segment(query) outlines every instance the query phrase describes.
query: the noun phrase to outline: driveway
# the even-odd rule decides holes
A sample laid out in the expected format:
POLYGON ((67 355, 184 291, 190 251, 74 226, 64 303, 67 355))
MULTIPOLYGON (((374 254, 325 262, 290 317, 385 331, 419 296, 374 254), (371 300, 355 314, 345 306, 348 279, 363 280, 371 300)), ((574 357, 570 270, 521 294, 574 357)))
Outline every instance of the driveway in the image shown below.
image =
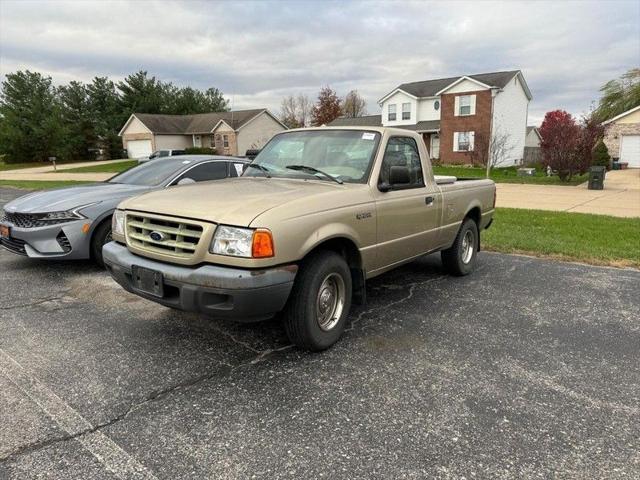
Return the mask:
POLYGON ((604 190, 588 190, 586 183, 579 186, 553 186, 522 184, 497 184, 497 206, 502 207, 535 209, 574 212, 611 215, 622 217, 640 217, 640 168, 607 172, 604 186, 604 190))
MULTIPOLYGON (((443 274, 438 256, 428 256, 368 283, 369 304, 352 312, 350 329, 335 347, 321 354, 309 354, 290 347, 277 321, 244 326, 173 311, 124 292, 104 272, 87 263, 37 263, 2 251, 0 256, 0 330, 0 478, 102 479, 303 478, 638 478, 640 474, 640 298, 640 272, 553 262, 517 256, 481 253, 479 268, 472 276, 456 279, 443 274)), ((0 190, 3 202, 15 194, 0 190)))

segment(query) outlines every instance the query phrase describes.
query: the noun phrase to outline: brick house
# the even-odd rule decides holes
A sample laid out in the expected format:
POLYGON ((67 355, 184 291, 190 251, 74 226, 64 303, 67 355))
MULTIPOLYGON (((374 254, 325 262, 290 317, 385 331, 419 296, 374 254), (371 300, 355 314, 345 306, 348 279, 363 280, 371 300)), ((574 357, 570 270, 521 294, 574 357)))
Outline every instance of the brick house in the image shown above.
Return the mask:
POLYGON ((487 73, 429 80, 402 84, 391 91, 378 101, 383 114, 356 118, 338 118, 329 125, 390 126, 408 129, 421 133, 432 158, 439 158, 442 163, 453 164, 471 164, 481 148, 488 150, 491 138, 498 135, 506 139, 508 154, 502 159, 500 166, 520 164, 523 158, 527 128, 528 106, 532 96, 521 71, 511 71, 487 73))
POLYGON ((604 142, 608 149, 609 154, 612 158, 624 163, 628 163, 628 166, 634 168, 640 168, 640 105, 602 123, 604 124, 605 130, 604 142))
POLYGON ((216 148, 217 153, 227 155, 244 155, 247 149, 259 149, 276 133, 288 129, 277 118, 266 109, 254 109, 228 112, 221 112, 187 115, 173 115, 134 113, 129 118, 119 133, 122 138, 123 146, 127 151, 130 158, 146 157, 156 150, 181 149, 192 147, 216 148))

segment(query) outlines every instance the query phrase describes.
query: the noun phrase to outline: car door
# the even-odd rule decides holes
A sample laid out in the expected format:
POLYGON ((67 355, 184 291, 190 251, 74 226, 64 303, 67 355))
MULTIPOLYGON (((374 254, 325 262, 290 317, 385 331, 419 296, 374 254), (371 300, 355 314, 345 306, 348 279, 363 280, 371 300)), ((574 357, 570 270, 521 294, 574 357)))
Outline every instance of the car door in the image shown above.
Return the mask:
POLYGON ((393 136, 388 139, 380 169, 376 194, 377 228, 377 268, 384 268, 425 253, 433 246, 437 230, 439 198, 439 194, 433 185, 427 185, 417 143, 413 137, 393 136), (409 183, 398 185, 388 185, 391 166, 407 167, 409 171, 409 183))

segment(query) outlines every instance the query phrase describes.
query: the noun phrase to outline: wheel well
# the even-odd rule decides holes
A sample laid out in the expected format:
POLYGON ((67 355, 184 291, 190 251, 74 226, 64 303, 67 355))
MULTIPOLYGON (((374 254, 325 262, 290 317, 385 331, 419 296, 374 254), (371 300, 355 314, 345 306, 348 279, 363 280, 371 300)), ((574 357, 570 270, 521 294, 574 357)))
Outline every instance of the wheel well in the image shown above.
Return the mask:
POLYGON ((366 294, 365 293, 365 274, 362 263, 362 259, 358 248, 352 240, 344 237, 337 237, 325 241, 318 245, 311 251, 306 256, 321 250, 327 250, 335 252, 342 256, 345 260, 350 269, 352 278, 352 291, 353 301, 361 305, 365 303, 366 294))
POLYGON ((466 214, 465 218, 469 218, 473 219, 478 227, 479 228, 480 228, 481 218, 481 211, 479 207, 474 207, 466 214))

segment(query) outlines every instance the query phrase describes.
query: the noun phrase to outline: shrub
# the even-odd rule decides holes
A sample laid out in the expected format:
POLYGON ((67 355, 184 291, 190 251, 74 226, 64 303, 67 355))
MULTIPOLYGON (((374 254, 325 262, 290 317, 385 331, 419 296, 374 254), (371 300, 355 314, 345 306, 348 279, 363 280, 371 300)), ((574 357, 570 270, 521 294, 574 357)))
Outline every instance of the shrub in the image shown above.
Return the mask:
POLYGON ((608 149, 605 143, 601 140, 600 140, 593 151, 592 158, 592 165, 600 166, 604 166, 608 169, 610 168, 610 164, 611 158, 608 152, 608 149))
POLYGON ((216 149, 215 148, 203 147, 190 147, 185 149, 185 153, 188 154, 199 154, 216 155, 217 153, 216 149))

